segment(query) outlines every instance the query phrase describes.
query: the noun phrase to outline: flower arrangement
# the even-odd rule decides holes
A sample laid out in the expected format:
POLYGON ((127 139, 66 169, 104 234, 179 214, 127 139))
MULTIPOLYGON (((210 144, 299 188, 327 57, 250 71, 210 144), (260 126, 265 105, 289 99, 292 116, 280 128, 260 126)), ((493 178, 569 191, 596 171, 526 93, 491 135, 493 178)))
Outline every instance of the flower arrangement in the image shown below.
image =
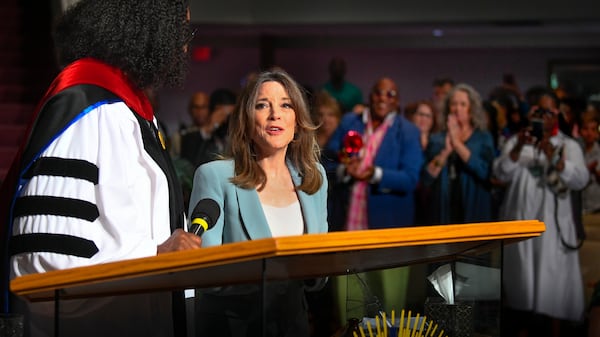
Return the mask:
POLYGON ((347 161, 349 158, 353 157, 358 156, 363 146, 363 140, 362 135, 358 132, 350 129, 344 137, 342 143, 342 147, 339 153, 340 161, 343 162, 347 161))

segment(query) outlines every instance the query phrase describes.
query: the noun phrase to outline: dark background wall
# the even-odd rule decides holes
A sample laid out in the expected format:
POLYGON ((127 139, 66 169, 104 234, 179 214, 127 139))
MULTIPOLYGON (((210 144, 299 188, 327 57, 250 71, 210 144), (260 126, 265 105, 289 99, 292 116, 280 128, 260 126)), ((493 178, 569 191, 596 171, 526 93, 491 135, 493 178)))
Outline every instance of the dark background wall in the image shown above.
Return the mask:
POLYGON ((493 87, 501 83, 502 74, 512 72, 523 91, 532 85, 557 85, 558 70, 553 65, 580 65, 577 72, 586 74, 586 87, 600 88, 600 2, 595 0, 550 1, 536 0, 517 0, 489 1, 471 0, 450 2, 443 0, 402 1, 388 0, 310 0, 298 1, 266 0, 191 0, 191 22, 199 30, 192 47, 208 51, 210 56, 202 61, 192 61, 185 88, 159 91, 160 108, 158 114, 172 133, 183 123, 189 123, 186 108, 189 96, 196 90, 211 91, 220 87, 238 89, 243 78, 250 72, 273 65, 282 66, 300 82, 317 90, 327 79, 327 63, 332 56, 343 56, 348 62, 348 79, 361 87, 365 95, 375 80, 382 76, 390 76, 398 83, 402 105, 414 100, 430 97, 432 80, 439 76, 449 76, 457 81, 472 84, 485 97, 493 87))
MULTIPOLYGON (((471 84, 484 96, 501 83, 502 75, 507 72, 514 73, 520 87, 524 90, 534 85, 549 84, 549 66, 551 62, 559 60, 596 61, 600 60, 600 50, 596 48, 453 48, 432 49, 354 48, 350 46, 331 48, 291 48, 279 49, 275 51, 276 64, 284 68, 301 83, 316 89, 327 80, 327 64, 332 56, 341 55, 346 59, 348 66, 347 78, 359 86, 366 94, 376 79, 382 76, 389 76, 397 82, 402 106, 411 101, 431 97, 432 81, 437 76, 449 76, 457 81, 471 84)), ((195 90, 210 91, 218 87, 238 88, 243 77, 250 71, 258 69, 260 51, 256 48, 213 48, 211 60, 204 62, 192 62, 187 82, 183 90, 163 90, 160 94, 161 106, 158 114, 168 125, 170 131, 174 131, 178 124, 188 122, 186 108, 188 96, 195 90)))

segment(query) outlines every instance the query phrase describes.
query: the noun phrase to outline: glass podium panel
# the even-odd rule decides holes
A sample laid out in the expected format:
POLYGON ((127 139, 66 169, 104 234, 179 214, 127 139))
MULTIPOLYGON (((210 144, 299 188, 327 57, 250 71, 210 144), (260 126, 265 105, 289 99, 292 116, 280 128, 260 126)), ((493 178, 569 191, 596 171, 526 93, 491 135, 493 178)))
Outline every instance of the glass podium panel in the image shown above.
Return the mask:
POLYGON ((457 337, 462 336, 500 336, 501 292, 501 242, 493 242, 484 250, 476 250, 438 260, 390 268, 371 270, 349 270, 346 274, 330 276, 327 285, 324 289, 308 295, 311 314, 319 314, 312 318, 317 327, 327 331, 315 331, 315 336, 331 336, 331 327, 336 326, 339 332, 355 321, 368 337, 368 323, 372 327, 375 337, 377 322, 381 330, 381 336, 397 336, 402 317, 403 327, 411 330, 423 328, 422 334, 425 335, 425 330, 437 325, 435 337, 443 330, 443 336, 457 337), (388 326, 387 335, 383 334, 384 316, 388 326))
MULTIPOLYGON (((369 323, 375 336, 378 322, 381 336, 396 336, 403 315, 403 326, 407 329, 410 315, 410 329, 421 328, 423 336, 427 328, 436 328, 436 335, 453 337, 474 336, 500 336, 502 241, 492 241, 455 255, 434 258, 414 263, 405 261, 400 257, 379 263, 372 262, 365 264, 362 258, 366 252, 345 252, 318 256, 321 263, 328 263, 337 258, 347 261, 346 270, 342 274, 333 267, 330 274, 312 279, 300 279, 305 289, 309 308, 310 336, 339 336, 353 321, 369 336, 368 327, 369 323), (383 334, 384 316, 389 329, 387 335, 383 334), (352 258, 336 256, 344 253, 352 258)), ((313 264, 320 263, 305 256, 295 263, 288 258, 265 260, 264 269, 266 286, 264 297, 268 299, 278 295, 269 292, 283 291, 281 287, 274 286, 270 278, 294 280, 293 272, 285 273, 296 264, 313 264)), ((277 315, 281 312, 270 313, 263 307, 265 324, 282 318, 277 315)))
MULTIPOLYGON (((208 290, 215 299, 208 307, 241 306, 234 300, 230 302, 218 292, 232 291, 245 298, 243 309, 259 318, 262 323, 255 330, 262 336, 262 327, 277 321, 283 312, 297 308, 293 303, 300 303, 308 308, 311 316, 299 318, 309 320, 309 335, 317 337, 322 325, 333 321, 337 323, 327 329, 343 327, 349 318, 357 318, 356 325, 369 323, 371 319, 383 319, 382 311, 389 320, 393 312, 396 320, 403 310, 411 312, 411 319, 417 314, 435 316, 435 321, 448 327, 445 335, 458 336, 463 330, 459 323, 467 322, 467 336, 499 336, 500 324, 501 245, 540 236, 546 225, 536 220, 414 227, 348 232, 340 232, 255 240, 97 265, 22 276, 11 281, 11 292, 31 302, 53 301, 58 305, 61 300, 194 289, 208 290), (458 310, 451 310, 427 278, 440 267, 444 267, 447 275, 453 276, 443 282, 452 284, 451 290, 446 293, 454 297, 458 310), (271 307, 265 299, 283 294, 285 306, 271 307), (306 303, 286 294, 298 294, 298 288, 314 290, 308 292, 306 303), (358 291, 348 291, 351 282, 357 285, 358 291), (466 320, 454 318, 460 316, 473 317, 466 320)), ((229 317, 236 317, 236 312, 228 312, 229 317)))

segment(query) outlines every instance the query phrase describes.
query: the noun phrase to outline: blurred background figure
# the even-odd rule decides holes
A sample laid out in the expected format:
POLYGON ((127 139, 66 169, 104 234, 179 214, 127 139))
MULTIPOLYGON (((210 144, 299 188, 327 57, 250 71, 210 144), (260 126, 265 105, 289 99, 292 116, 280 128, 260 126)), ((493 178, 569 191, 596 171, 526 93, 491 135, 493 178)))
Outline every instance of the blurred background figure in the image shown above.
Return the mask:
POLYGON ((515 95, 521 100, 522 100, 522 96, 521 91, 518 84, 517 83, 516 78, 514 74, 510 72, 509 72, 502 74, 502 81, 501 88, 504 88, 503 89, 511 92, 515 95))
POLYGON ((565 134, 576 139, 580 137, 579 129, 581 122, 581 115, 586 109, 586 101, 578 97, 568 96, 559 100, 559 129, 565 134))
POLYGON ((202 117, 203 123, 198 127, 183 134, 181 138, 181 150, 180 157, 189 161, 195 169, 202 164, 215 159, 218 155, 222 154, 226 144, 227 123, 228 119, 236 104, 236 96, 234 92, 228 89, 220 88, 212 92, 209 98, 208 111, 207 115, 202 117))
MULTIPOLYGON (((313 98, 313 104, 312 109, 313 119, 318 128, 316 132, 316 138, 321 150, 321 161, 323 165, 330 164, 337 161, 338 151, 333 151, 325 146, 339 125, 342 115, 341 105, 327 92, 323 90, 316 93, 313 98)), ((344 230, 344 226, 346 207, 345 202, 348 198, 347 189, 340 184, 336 184, 336 176, 335 171, 329 170, 327 176, 329 181, 328 198, 328 219, 330 231, 339 231, 344 230)))
POLYGON ((173 158, 179 157, 181 152, 181 139, 185 134, 197 132, 208 122, 209 110, 209 95, 201 90, 191 95, 188 106, 188 110, 192 123, 191 125, 187 126, 182 125, 179 131, 175 133, 171 136, 171 142, 170 153, 173 158))
POLYGON ((599 247, 598 242, 600 230, 600 165, 600 143, 600 102, 589 101, 586 110, 582 115, 580 121, 580 141, 583 148, 585 161, 590 176, 588 183, 582 192, 582 217, 586 238, 585 242, 579 251, 582 275, 585 288, 585 297, 588 309, 587 323, 589 324, 588 337, 600 337, 600 271, 598 267, 598 262, 599 247))
POLYGON ((333 96, 340 104, 344 113, 352 111, 358 105, 362 106, 363 102, 363 96, 359 87, 346 80, 346 73, 347 69, 346 62, 343 58, 335 57, 331 59, 328 67, 329 73, 329 81, 323 85, 323 89, 333 96))
MULTIPOLYGON (((584 293, 579 261, 578 242, 570 191, 582 189, 588 182, 589 175, 585 165, 583 153, 578 143, 558 130, 558 112, 546 109, 536 109, 529 116, 530 128, 524 129, 507 141, 494 164, 494 173, 497 178, 508 184, 505 196, 500 209, 500 220, 538 219, 546 224, 546 231, 539 237, 508 245, 504 249, 503 290, 507 324, 506 336, 561 336, 561 323, 582 321, 584 310, 584 293)), ((552 107, 548 98, 543 97, 540 106, 552 107)))
POLYGON ((322 90, 314 94, 313 103, 313 115, 315 123, 318 127, 316 135, 319 147, 323 149, 333 133, 338 126, 342 116, 342 111, 341 106, 337 100, 326 91, 322 90))
POLYGON ((587 110, 583 115, 581 121, 580 133, 584 151, 585 162, 590 174, 590 178, 588 184, 583 191, 583 213, 600 213, 600 145, 598 142, 600 139, 600 111, 596 105, 590 103, 587 110))
POLYGON ((199 165, 214 159, 223 152, 226 141, 227 117, 235 105, 236 96, 230 89, 217 89, 209 96, 203 92, 198 92, 192 95, 189 106, 189 112, 194 124, 171 136, 171 147, 170 151, 175 169, 181 184, 185 209, 188 208, 194 172, 199 165))
POLYGON ((545 88, 542 92, 541 90, 539 97, 538 95, 537 103, 530 105, 530 109, 529 113, 530 113, 538 108, 545 110, 551 111, 558 115, 559 115, 559 100, 555 93, 549 88, 545 88))
MULTIPOLYGON (((436 115, 438 115, 434 108, 433 104, 430 101, 422 100, 407 105, 405 109, 405 117, 414 123, 420 131, 420 141, 423 152, 427 148, 431 135, 438 131, 436 115)), ((425 186, 420 180, 415 191, 415 219, 414 224, 419 225, 426 224, 429 217, 428 215, 431 202, 430 197, 431 190, 430 186, 425 186)))
MULTIPOLYGON (((325 146, 338 126, 342 117, 342 109, 338 101, 325 90, 322 90, 312 94, 312 115, 314 123, 317 127, 316 136, 317 143, 321 151, 320 158, 323 165, 337 160, 338 152, 329 150, 325 146)), ((309 313, 313 331, 310 337, 331 337, 340 326, 340 320, 334 300, 335 300, 333 282, 328 282, 321 291, 307 293, 307 298, 309 305, 309 313)), ((336 172, 327 171, 328 189, 327 203, 329 231, 344 231, 345 207, 348 196, 347 189, 340 184, 336 184, 336 172)))
POLYGON ((358 230, 372 228, 384 228, 408 226, 413 224, 414 202, 412 194, 416 186, 423 157, 420 142, 419 130, 410 122, 398 113, 399 93, 394 81, 388 78, 382 78, 373 86, 370 96, 370 107, 362 114, 346 114, 325 148, 331 151, 339 153, 348 135, 352 132, 362 137, 362 147, 358 152, 328 164, 329 169, 337 172, 339 182, 347 184, 351 187, 351 198, 346 221, 346 230, 358 230))
POLYGON ((491 134, 486 129, 486 118, 478 92, 467 84, 458 84, 449 93, 446 98, 443 111, 443 124, 444 130, 432 136, 425 153, 426 165, 423 171, 423 184, 431 187, 431 205, 429 210, 430 218, 428 222, 432 224, 450 224, 491 221, 491 200, 490 179, 492 163, 494 159, 494 148, 491 134))
MULTIPOLYGON (((448 94, 453 87, 455 83, 453 79, 449 77, 438 77, 433 80, 432 87, 432 99, 435 110, 436 111, 441 114, 443 111, 444 106, 444 102, 448 94)), ((438 120, 442 120, 441 116, 438 116, 438 120)))
MULTIPOLYGON (((488 129, 493 138, 494 146, 494 155, 498 156, 502 147, 507 140, 527 126, 528 122, 526 115, 521 109, 526 109, 527 105, 522 103, 517 95, 512 89, 507 89, 505 84, 492 90, 487 101, 483 102, 483 106, 487 113, 488 123, 488 129)), ((499 207, 503 199, 506 185, 495 177, 492 172, 490 179, 492 204, 492 219, 497 219, 499 207)))
POLYGON ((405 117, 416 125, 420 132, 420 141, 422 149, 425 150, 429 142, 429 137, 438 130, 437 120, 436 118, 437 114, 433 105, 430 101, 422 100, 407 105, 405 109, 405 117))
MULTIPOLYGON (((325 164, 329 171, 337 173, 337 183, 343 185, 349 191, 344 223, 346 230, 358 230, 412 226, 414 222, 414 193, 418 180, 423 158, 418 129, 398 112, 399 100, 399 93, 395 82, 389 78, 381 78, 374 83, 370 95, 370 106, 361 114, 345 114, 326 147, 329 151, 342 153, 335 162, 325 164), (359 137, 355 140, 362 146, 351 146, 353 153, 341 152, 342 148, 347 148, 349 139, 359 137)), ((409 268, 393 268, 361 276, 366 277, 366 283, 383 302, 381 309, 390 312, 392 308, 403 307, 406 299, 406 291, 409 275, 409 268)), ((351 297, 360 298, 364 295, 364 289, 355 274, 335 279, 341 318, 362 317, 364 312, 347 313, 347 299, 351 297)))
POLYGON ((513 92, 502 87, 498 87, 491 92, 488 98, 487 102, 491 107, 488 117, 488 129, 493 136, 494 144, 497 154, 508 138, 520 131, 527 123, 526 115, 527 111, 520 110, 526 107, 520 100, 518 95, 513 92))

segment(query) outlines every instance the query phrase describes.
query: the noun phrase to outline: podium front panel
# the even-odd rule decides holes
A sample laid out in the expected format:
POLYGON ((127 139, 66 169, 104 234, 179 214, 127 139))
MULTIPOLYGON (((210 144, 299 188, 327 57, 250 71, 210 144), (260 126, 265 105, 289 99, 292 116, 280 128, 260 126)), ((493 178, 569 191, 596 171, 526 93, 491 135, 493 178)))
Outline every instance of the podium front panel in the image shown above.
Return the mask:
POLYGON ((236 318, 246 315, 257 318, 256 314, 260 307, 266 325, 283 319, 279 316, 294 301, 282 293, 290 283, 305 285, 310 327, 317 335, 330 336, 342 331, 350 320, 356 319, 366 332, 368 321, 374 330, 377 319, 382 325, 384 315, 390 324, 390 329, 399 327, 403 309, 407 327, 409 311, 413 325, 417 315, 425 328, 437 326, 437 337, 443 328, 445 336, 453 337, 468 336, 500 336, 501 282, 501 241, 490 241, 466 250, 460 245, 450 245, 444 248, 444 253, 453 253, 433 259, 427 258, 425 247, 414 247, 414 254, 426 258, 415 263, 410 253, 400 257, 406 250, 399 251, 394 248, 381 249, 375 254, 367 254, 357 251, 341 252, 302 258, 279 257, 265 260, 263 264, 266 287, 262 288, 262 282, 241 283, 215 288, 199 288, 195 306, 195 316, 209 319, 197 320, 196 324, 214 323, 219 328, 226 325, 227 318, 216 316, 213 309, 222 305, 230 305, 236 309, 224 310, 222 316, 235 314, 236 318), (449 272, 453 302, 449 304, 434 288, 433 283, 427 278, 438 276, 440 284, 449 272), (279 298, 285 305, 269 303, 268 307, 279 305, 278 309, 269 311, 259 305, 263 290, 265 299, 279 298), (323 286, 311 291, 311 287, 322 281, 324 275, 327 281, 323 286), (322 270, 322 266, 339 266, 327 273, 322 270), (315 275, 316 279, 304 276, 315 275), (244 301, 249 302, 237 308, 244 301))
MULTIPOLYGON (((427 282, 422 279, 431 272, 431 266, 450 262, 456 272, 471 275, 489 275, 477 282, 490 282, 494 287, 478 290, 472 300, 483 303, 483 290, 492 298, 499 292, 499 253, 503 244, 514 242, 541 235, 545 228, 542 222, 531 220, 455 225, 447 225, 305 235, 294 237, 273 238, 228 244, 221 246, 163 254, 157 256, 22 276, 11 281, 11 292, 29 301, 52 301, 58 293, 61 299, 96 297, 200 288, 205 289, 235 286, 261 286, 265 283, 287 281, 299 281, 329 277, 330 281, 339 276, 384 271, 400 267, 410 268, 412 277, 417 277, 422 289, 427 282), (473 263, 486 258, 491 259, 486 263, 473 263)), ((403 304, 408 307, 424 305, 423 301, 435 296, 417 296, 416 288, 411 288, 403 304)), ((387 304, 386 310, 402 310, 399 304, 387 304)), ((457 293, 455 299, 471 301, 457 293)), ((495 308, 496 299, 488 299, 493 302, 488 308, 495 308)), ((495 314, 489 314, 490 320, 498 319, 495 314)), ((436 303, 431 302, 430 309, 435 307, 436 303)), ((486 311, 477 307, 477 313, 486 311)))

